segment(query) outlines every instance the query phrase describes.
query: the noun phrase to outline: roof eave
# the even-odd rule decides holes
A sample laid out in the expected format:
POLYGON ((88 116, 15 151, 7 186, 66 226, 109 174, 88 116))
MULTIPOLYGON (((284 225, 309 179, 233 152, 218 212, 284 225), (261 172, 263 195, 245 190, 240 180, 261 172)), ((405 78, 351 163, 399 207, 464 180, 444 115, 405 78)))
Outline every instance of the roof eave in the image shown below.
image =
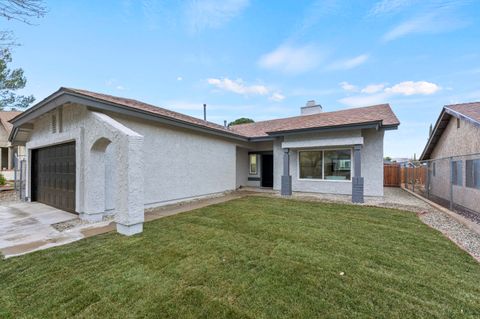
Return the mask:
POLYGON ((382 125, 382 120, 376 121, 343 125, 327 126, 321 127, 305 128, 289 130, 267 132, 268 135, 273 137, 280 136, 291 135, 305 133, 327 132, 338 131, 354 130, 363 129, 381 129, 392 130, 397 129, 399 124, 386 125, 382 125))
POLYGON ((248 141, 248 137, 215 129, 164 116, 141 110, 115 103, 77 93, 60 87, 60 89, 31 108, 13 119, 11 121, 15 128, 61 105, 68 103, 75 103, 85 105, 88 107, 134 116, 185 128, 196 130, 241 141, 248 141))

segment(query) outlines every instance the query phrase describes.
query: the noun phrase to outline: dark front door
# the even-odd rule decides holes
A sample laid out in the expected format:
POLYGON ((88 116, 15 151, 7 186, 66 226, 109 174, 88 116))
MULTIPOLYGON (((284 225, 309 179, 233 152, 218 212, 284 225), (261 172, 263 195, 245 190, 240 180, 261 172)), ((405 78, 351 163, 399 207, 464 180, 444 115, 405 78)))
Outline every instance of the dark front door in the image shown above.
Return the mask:
POLYGON ((263 156, 262 154, 261 167, 262 167, 261 174, 261 186, 264 187, 273 187, 273 155, 269 154, 264 154, 263 156))
POLYGON ((31 199, 69 212, 75 212, 75 181, 76 177, 75 166, 75 142, 33 150, 32 152, 31 191, 31 199))

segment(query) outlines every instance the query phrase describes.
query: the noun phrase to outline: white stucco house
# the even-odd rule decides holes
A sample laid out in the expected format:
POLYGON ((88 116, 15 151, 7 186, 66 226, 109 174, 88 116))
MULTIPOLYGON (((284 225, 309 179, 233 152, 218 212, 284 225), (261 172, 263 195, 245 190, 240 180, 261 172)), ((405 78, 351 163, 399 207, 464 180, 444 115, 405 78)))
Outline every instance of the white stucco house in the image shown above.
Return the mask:
POLYGON ((323 112, 321 106, 311 103, 304 107, 300 116, 227 127, 134 100, 75 89, 61 88, 56 92, 12 120, 13 128, 9 139, 14 145, 26 145, 27 161, 27 200, 37 201, 79 214, 81 218, 94 221, 102 219, 105 214, 114 214, 118 232, 128 235, 142 231, 145 208, 211 195, 237 189, 242 186, 270 187, 287 196, 295 192, 316 192, 351 195, 353 202, 362 202, 365 196, 383 196, 383 144, 385 131, 397 128, 400 123, 388 104, 329 112, 323 112))

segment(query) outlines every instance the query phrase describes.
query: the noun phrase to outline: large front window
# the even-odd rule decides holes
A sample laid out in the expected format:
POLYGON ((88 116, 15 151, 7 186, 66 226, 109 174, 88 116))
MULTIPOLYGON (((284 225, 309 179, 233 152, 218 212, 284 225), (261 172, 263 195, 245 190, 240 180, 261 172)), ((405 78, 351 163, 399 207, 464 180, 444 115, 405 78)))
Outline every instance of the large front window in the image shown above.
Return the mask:
POLYGON ((344 149, 340 150, 329 150, 307 151, 299 151, 299 179, 313 179, 336 180, 351 180, 351 149, 344 149))

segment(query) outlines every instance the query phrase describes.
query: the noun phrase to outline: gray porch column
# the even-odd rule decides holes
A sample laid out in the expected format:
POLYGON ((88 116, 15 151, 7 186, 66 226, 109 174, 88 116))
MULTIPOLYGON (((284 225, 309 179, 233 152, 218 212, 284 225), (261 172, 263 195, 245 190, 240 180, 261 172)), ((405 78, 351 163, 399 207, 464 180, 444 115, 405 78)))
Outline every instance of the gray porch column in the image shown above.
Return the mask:
POLYGON ((6 169, 11 170, 13 169, 13 147, 9 146, 11 147, 8 147, 8 168, 6 169))
POLYGON ((364 203, 364 179, 361 174, 361 145, 355 145, 353 153, 354 171, 354 175, 352 178, 352 203, 364 203))
POLYGON ((283 162, 283 174, 281 178, 281 195, 284 196, 288 196, 292 195, 292 179, 290 175, 290 166, 289 153, 289 149, 285 147, 284 151, 283 162))

